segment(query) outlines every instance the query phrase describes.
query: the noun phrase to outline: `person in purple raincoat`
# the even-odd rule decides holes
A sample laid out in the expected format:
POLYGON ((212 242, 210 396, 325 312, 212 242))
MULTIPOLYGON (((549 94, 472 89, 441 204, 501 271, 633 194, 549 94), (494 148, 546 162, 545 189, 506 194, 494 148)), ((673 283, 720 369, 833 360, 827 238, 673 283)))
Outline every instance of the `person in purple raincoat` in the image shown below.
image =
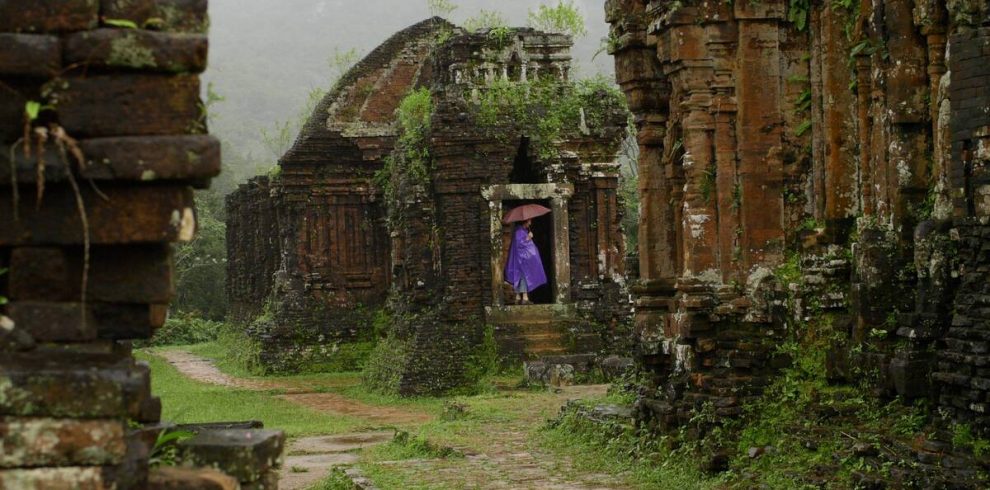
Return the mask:
POLYGON ((530 229, 533 220, 528 220, 516 226, 505 270, 505 280, 512 285, 516 293, 516 304, 531 304, 528 293, 547 283, 547 279, 538 250, 533 240, 533 234, 530 229))

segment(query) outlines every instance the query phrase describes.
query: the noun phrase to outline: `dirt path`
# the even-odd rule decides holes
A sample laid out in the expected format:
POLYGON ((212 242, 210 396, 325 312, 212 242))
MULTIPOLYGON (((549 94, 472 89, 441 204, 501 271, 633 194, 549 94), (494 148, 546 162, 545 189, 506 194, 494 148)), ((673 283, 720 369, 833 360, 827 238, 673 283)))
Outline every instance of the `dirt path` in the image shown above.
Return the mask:
MULTIPOLYGON (((573 469, 570 462, 544 452, 533 445, 530 435, 544 422, 550 411, 557 411, 567 400, 599 396, 605 393, 606 385, 567 387, 552 395, 541 395, 539 407, 529 407, 529 399, 520 396, 517 414, 504 420, 498 420, 485 425, 483 432, 463 445, 454 445, 454 449, 464 454, 463 458, 420 459, 377 462, 379 466, 393 470, 407 478, 409 483, 419 488, 549 489, 554 490, 592 490, 629 488, 609 475, 582 473, 573 469)), ((361 417, 384 426, 392 425, 415 426, 429 421, 433 418, 428 414, 403 408, 370 405, 335 393, 313 392, 304 385, 287 380, 270 379, 264 380, 239 378, 223 373, 209 360, 182 350, 169 350, 156 353, 186 376, 199 382, 252 390, 278 390, 286 392, 280 398, 323 412, 361 417)), ((352 466, 359 462, 359 450, 390 441, 393 436, 393 431, 374 431, 351 434, 298 438, 291 441, 288 447, 279 484, 281 489, 298 490, 308 488, 322 479, 336 466, 352 466)))
MULTIPOLYGON (((531 436, 546 420, 540 410, 534 410, 526 415, 511 421, 490 423, 476 444, 453 447, 466 456, 461 458, 385 461, 377 464, 388 466, 405 475, 420 488, 451 488, 579 490, 622 490, 630 488, 618 479, 608 475, 582 472, 574 469, 571 461, 541 450, 532 442, 531 436)), ((607 385, 565 387, 548 402, 559 407, 569 399, 585 398, 605 395, 607 385)))
POLYGON ((345 397, 339 394, 322 392, 316 393, 299 384, 276 379, 266 380, 247 379, 234 377, 221 372, 212 361, 182 350, 169 350, 157 353, 184 375, 199 382, 252 390, 284 390, 286 394, 278 396, 291 402, 322 412, 353 416, 363 418, 380 425, 403 425, 427 422, 432 418, 429 414, 399 408, 370 405, 345 397))

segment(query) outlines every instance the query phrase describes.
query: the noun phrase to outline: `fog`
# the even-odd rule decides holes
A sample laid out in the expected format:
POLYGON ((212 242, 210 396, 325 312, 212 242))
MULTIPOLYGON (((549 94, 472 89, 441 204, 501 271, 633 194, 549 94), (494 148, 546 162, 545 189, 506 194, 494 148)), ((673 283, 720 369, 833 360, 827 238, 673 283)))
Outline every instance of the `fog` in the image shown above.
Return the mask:
MULTIPOLYGON (((225 161, 230 165, 266 166, 274 163, 274 157, 267 152, 259 137, 263 128, 273 128, 276 122, 294 118, 305 106, 312 88, 329 88, 333 77, 329 59, 336 51, 355 49, 362 57, 397 31, 431 16, 425 0, 211 0, 210 63, 204 78, 204 87, 211 82, 214 91, 225 99, 211 107, 211 131, 225 142, 225 161)), ((604 53, 594 57, 608 31, 604 16, 604 0, 575 0, 586 20, 588 34, 577 40, 573 53, 577 77, 591 76, 597 73, 612 73, 612 59, 604 53)), ((456 25, 475 15, 482 9, 499 11, 508 19, 511 26, 526 26, 528 12, 543 3, 556 4, 551 0, 453 0, 460 7, 449 16, 456 25)))

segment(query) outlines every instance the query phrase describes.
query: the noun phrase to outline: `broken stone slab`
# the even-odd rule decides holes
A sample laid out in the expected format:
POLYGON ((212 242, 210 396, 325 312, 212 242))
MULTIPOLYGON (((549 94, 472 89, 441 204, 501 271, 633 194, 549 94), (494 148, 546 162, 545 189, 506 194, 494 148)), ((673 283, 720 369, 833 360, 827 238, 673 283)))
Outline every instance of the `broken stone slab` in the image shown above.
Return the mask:
POLYGON ((0 75, 7 75, 41 77, 49 77, 57 73, 61 66, 61 51, 59 38, 55 36, 43 35, 0 33, 0 75))
POLYGON ((555 386, 566 386, 574 383, 575 375, 575 369, 573 365, 569 364, 552 364, 541 361, 524 362, 524 368, 528 382, 544 385, 555 386))
POLYGON ((265 430, 254 430, 227 429, 201 432, 192 438, 182 441, 178 445, 180 457, 183 466, 199 466, 216 468, 236 478, 243 483, 256 482, 262 479, 271 469, 276 469, 281 465, 281 461, 285 437, 283 431, 265 430))
POLYGON ((199 423, 181 424, 174 426, 179 430, 183 430, 198 433, 202 431, 209 431, 235 429, 239 429, 243 430, 250 429, 264 429, 264 423, 255 419, 248 421, 222 422, 199 423))
POLYGON ((633 368, 635 364, 632 358, 626 357, 622 357, 615 355, 604 358, 599 364, 602 371, 606 379, 611 380, 617 379, 621 377, 627 372, 633 368))
POLYGON ((1 417, 0 422, 0 441, 4 441, 0 453, 0 468, 36 467, 45 466, 102 466, 119 464, 124 458, 127 447, 123 422, 119 420, 91 420, 1 417))
POLYGON ((34 0, 27 2, 16 0, 0 0, 0 32, 65 32, 91 29, 97 25, 99 12, 99 4, 91 0, 34 0))
POLYGON ((149 473, 148 490, 236 490, 241 487, 236 479, 217 470, 200 468, 159 467, 149 473))
POLYGON ((206 68, 208 45, 207 36, 197 34, 179 34, 163 33, 137 29, 99 29, 70 35, 65 40, 65 59, 67 64, 77 64, 91 68, 107 68, 139 70, 145 72, 191 73, 200 73, 206 68))

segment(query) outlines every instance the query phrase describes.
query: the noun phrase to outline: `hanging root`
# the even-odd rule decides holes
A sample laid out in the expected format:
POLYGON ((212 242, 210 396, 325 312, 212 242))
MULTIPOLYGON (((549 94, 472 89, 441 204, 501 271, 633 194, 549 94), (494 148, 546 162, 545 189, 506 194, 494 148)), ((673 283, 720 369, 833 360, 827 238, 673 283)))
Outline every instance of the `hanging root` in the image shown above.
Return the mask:
POLYGON ((19 191, 17 181, 17 167, 15 157, 15 150, 18 144, 24 144, 24 139, 19 139, 11 145, 9 152, 9 161, 11 174, 10 176, 12 192, 12 208, 15 222, 19 222, 19 191))
MULTIPOLYGON (((47 128, 42 127, 34 128, 34 133, 37 139, 36 187, 36 209, 40 209, 42 202, 45 189, 45 146, 48 140, 49 134, 47 128)), ((67 169, 70 173, 72 169, 67 169)))
POLYGON ((74 139, 68 136, 62 127, 52 124, 51 133, 57 146, 62 163, 66 166, 68 179, 74 193, 83 233, 83 267, 81 283, 81 314, 82 328, 86 329, 87 317, 87 299, 88 279, 90 264, 90 231, 85 204, 71 164, 67 153, 71 152, 79 164, 81 170, 85 160, 74 139))

